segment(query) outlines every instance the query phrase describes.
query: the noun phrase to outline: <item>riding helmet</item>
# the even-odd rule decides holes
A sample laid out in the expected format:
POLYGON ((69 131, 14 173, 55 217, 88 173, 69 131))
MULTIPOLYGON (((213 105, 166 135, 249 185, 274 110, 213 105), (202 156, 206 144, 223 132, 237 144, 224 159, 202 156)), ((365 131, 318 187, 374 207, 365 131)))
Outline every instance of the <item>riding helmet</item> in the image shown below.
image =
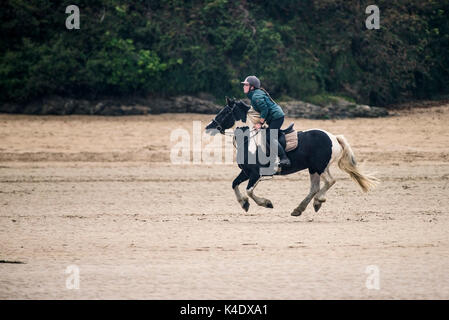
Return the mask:
POLYGON ((253 86, 258 89, 260 88, 260 80, 255 76, 249 76, 242 82, 241 83, 243 84, 248 83, 252 86, 253 86))

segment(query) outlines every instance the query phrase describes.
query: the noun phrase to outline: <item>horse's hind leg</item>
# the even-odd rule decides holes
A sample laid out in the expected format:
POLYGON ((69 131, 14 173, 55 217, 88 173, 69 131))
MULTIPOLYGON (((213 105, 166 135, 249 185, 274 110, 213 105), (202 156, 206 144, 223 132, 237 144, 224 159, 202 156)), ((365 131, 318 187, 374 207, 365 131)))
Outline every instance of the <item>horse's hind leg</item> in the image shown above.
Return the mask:
POLYGON ((262 206, 268 208, 273 208, 273 203, 269 200, 255 195, 254 190, 260 180, 260 176, 251 176, 247 187, 247 195, 251 198, 260 206, 262 206))
POLYGON ((232 187, 236 195, 237 200, 240 204, 243 209, 247 212, 249 208, 249 204, 248 197, 241 194, 239 188, 239 184, 249 179, 248 175, 242 170, 239 175, 235 178, 232 184, 232 187))
POLYGON ((321 175, 321 177, 324 182, 324 186, 319 191, 314 198, 314 204, 313 204, 315 212, 319 212, 317 211, 321 208, 322 202, 323 204, 326 200, 325 195, 328 190, 334 185, 336 181, 331 175, 329 169, 329 165, 321 175))
POLYGON ((314 174, 310 174, 310 177, 311 185, 309 193, 306 197, 300 204, 297 208, 295 208, 291 214, 293 216, 300 216, 305 210, 307 206, 315 195, 319 192, 320 188, 320 175, 317 173, 312 173, 314 174))

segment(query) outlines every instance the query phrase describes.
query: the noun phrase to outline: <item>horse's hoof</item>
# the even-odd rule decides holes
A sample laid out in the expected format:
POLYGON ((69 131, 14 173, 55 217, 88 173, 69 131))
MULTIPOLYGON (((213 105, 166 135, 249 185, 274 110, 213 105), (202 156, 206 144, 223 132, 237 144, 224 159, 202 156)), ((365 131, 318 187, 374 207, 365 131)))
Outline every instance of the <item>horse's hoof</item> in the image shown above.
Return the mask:
POLYGON ((322 203, 323 202, 318 202, 320 203, 316 203, 315 202, 314 207, 315 212, 318 212, 321 207, 322 203))
POLYGON ((246 211, 244 212, 248 212, 249 208, 249 204, 250 205, 248 200, 247 200, 243 203, 242 208, 246 211))
POLYGON ((295 209, 291 214, 291 216, 299 216, 303 213, 300 211, 295 209))
POLYGON ((266 207, 269 208, 273 208, 273 206, 272 202, 268 200, 266 203, 266 207))

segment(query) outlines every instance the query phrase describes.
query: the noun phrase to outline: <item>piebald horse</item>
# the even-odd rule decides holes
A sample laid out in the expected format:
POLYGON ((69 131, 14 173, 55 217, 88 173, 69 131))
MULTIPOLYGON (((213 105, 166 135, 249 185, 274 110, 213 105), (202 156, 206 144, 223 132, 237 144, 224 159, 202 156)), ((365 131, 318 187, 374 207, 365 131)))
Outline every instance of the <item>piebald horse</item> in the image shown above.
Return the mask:
MULTIPOLYGON (((337 182, 330 173, 329 168, 332 163, 337 162, 340 169, 344 171, 366 192, 378 185, 379 180, 371 175, 363 174, 357 166, 354 154, 349 144, 343 135, 334 135, 319 128, 298 132, 298 147, 286 153, 291 162, 291 166, 273 174, 276 175, 288 175, 308 168, 311 184, 309 193, 305 198, 291 214, 293 216, 301 216, 312 199, 315 212, 319 210, 326 199, 326 192, 337 182), (319 188, 321 180, 324 186, 319 188)), ((257 205, 273 209, 272 201, 255 195, 254 189, 262 177, 260 169, 264 166, 259 161, 248 163, 248 156, 244 156, 244 161, 238 164, 241 171, 232 184, 238 202, 246 212, 249 208, 249 202, 248 197, 254 200, 257 205), (246 180, 249 180, 246 190, 247 195, 242 195, 239 189, 239 185, 246 180)), ((206 133, 214 135, 219 132, 225 135, 225 130, 233 127, 236 121, 246 122, 249 107, 243 101, 226 98, 226 105, 206 127, 206 133)), ((250 145, 253 139, 248 136, 245 140, 233 138, 236 143, 237 154, 242 153, 247 155, 256 152, 262 152, 258 146, 255 151, 250 145)), ((242 132, 249 131, 253 135, 259 133, 246 127, 239 127, 234 130, 235 135, 238 129, 242 132)), ((285 148, 285 137, 280 129, 279 141, 285 148)))

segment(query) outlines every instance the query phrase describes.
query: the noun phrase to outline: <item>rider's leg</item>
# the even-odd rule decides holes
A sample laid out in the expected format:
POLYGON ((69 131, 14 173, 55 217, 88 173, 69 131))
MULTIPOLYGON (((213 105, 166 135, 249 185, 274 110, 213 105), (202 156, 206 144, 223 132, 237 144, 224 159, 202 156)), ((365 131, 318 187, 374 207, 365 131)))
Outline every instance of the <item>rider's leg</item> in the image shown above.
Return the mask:
MULTIPOLYGON (((288 167, 292 164, 287 156, 285 151, 281 144, 280 144, 278 139, 279 131, 284 121, 284 117, 279 118, 270 122, 268 130, 269 129, 277 129, 276 134, 273 135, 273 143, 277 144, 278 154, 280 158, 280 166, 283 167, 288 167)), ((270 136, 268 131, 268 140, 270 143, 270 136)))

